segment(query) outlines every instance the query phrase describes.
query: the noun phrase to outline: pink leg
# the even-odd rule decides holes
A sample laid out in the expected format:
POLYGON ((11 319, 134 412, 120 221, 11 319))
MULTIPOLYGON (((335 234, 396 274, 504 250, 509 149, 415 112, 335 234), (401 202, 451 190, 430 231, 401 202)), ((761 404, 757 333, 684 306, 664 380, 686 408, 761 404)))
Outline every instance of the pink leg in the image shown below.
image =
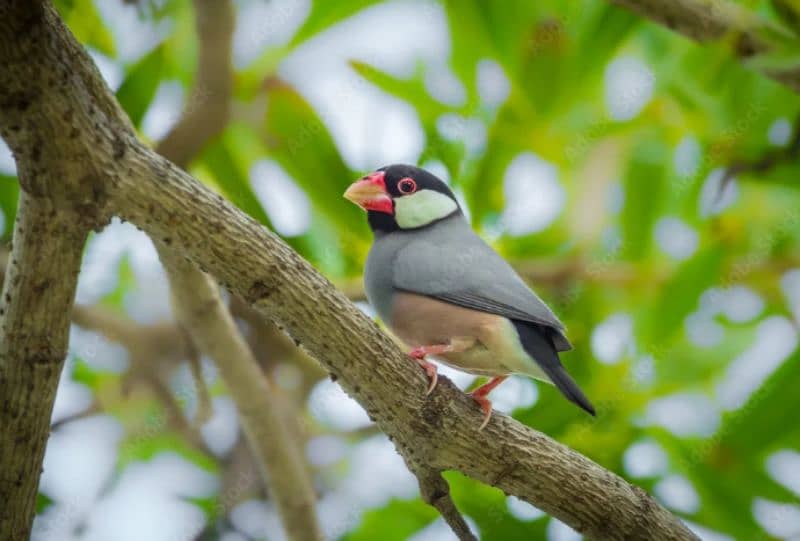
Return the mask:
POLYGON ((490 392, 504 381, 509 376, 499 376, 491 378, 488 382, 474 390, 470 394, 480 406, 485 415, 484 420, 478 429, 481 430, 487 425, 490 419, 492 410, 491 401, 486 397, 490 392))
POLYGON ((470 339, 453 339, 450 344, 440 345, 416 346, 408 353, 426 372, 431 382, 425 394, 428 395, 433 391, 438 381, 438 373, 435 365, 424 359, 428 355, 437 355, 445 353, 452 353, 466 350, 474 344, 474 340, 470 339))

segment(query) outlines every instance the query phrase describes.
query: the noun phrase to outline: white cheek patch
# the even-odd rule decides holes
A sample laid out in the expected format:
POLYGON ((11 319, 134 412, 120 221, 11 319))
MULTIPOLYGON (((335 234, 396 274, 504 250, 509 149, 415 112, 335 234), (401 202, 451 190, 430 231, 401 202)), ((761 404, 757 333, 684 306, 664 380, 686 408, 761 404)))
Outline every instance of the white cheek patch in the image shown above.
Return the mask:
POLYGON ((437 191, 423 189, 411 195, 395 198, 395 220, 400 228, 407 229, 420 227, 447 216, 457 210, 457 203, 446 195, 437 191))

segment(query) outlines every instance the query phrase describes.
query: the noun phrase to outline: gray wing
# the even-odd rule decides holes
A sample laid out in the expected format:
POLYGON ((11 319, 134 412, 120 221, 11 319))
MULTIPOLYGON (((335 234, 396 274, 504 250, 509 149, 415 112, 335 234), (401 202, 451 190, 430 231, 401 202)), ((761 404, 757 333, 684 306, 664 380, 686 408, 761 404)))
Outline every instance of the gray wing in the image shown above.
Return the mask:
POLYGON ((435 235, 411 242, 399 252, 394 264, 393 281, 394 288, 432 297, 461 306, 503 316, 513 320, 531 322, 553 330, 550 334, 557 351, 571 350, 571 345, 564 335, 565 327, 547 306, 524 282, 509 264, 471 230, 467 224, 468 231, 459 233, 455 239, 450 235, 435 235))

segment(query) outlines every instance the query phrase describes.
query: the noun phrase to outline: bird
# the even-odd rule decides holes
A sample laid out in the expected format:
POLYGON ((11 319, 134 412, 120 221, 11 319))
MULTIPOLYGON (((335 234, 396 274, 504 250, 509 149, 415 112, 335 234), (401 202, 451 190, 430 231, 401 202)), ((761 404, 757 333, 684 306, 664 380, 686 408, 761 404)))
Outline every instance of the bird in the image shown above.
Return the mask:
POLYGON ((424 369, 430 381, 425 395, 432 393, 438 380, 437 366, 427 360, 428 356, 461 371, 491 379, 470 393, 485 415, 479 431, 490 422, 492 407, 487 395, 512 374, 520 374, 553 384, 567 399, 594 416, 595 409, 560 361, 559 353, 572 349, 563 325, 553 312, 527 285, 507 261, 473 231, 456 197, 447 184, 430 172, 412 165, 396 164, 380 168, 352 183, 343 196, 366 211, 373 238, 364 268, 364 288, 368 301, 391 332, 410 348, 409 356, 424 369))

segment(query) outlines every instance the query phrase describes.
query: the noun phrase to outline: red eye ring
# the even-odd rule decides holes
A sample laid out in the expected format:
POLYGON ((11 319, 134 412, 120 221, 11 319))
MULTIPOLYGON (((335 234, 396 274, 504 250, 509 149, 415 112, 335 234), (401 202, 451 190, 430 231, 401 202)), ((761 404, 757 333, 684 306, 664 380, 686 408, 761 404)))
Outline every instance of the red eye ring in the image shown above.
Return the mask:
POLYGON ((399 180, 397 184, 397 188, 400 193, 405 194, 410 194, 414 193, 417 189, 417 184, 411 177, 406 177, 399 180))

